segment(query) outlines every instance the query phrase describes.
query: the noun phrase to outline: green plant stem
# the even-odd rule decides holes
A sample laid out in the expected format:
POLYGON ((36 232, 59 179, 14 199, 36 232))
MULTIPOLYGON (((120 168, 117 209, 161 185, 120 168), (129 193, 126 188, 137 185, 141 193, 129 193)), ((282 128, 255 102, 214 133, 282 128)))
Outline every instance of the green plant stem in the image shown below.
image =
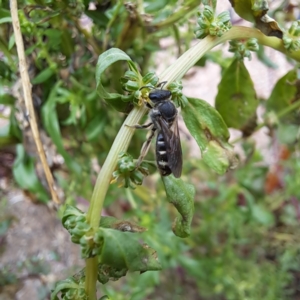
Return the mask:
POLYGON ((141 106, 133 109, 128 116, 122 126, 115 139, 108 155, 103 165, 96 182, 95 188, 93 192, 91 200, 91 204, 87 213, 87 220, 92 227, 95 232, 98 228, 101 216, 101 213, 107 190, 109 186, 111 179, 112 174, 116 166, 119 153, 127 150, 129 144, 135 130, 125 125, 131 125, 138 124, 141 119, 148 110, 145 106, 141 106))
POLYGON ((229 31, 225 33, 220 37, 208 36, 201 40, 195 45, 187 51, 181 56, 168 68, 163 72, 161 76, 164 81, 170 82, 181 79, 186 72, 207 52, 216 46, 230 40, 235 39, 239 39, 256 38, 261 45, 267 46, 272 48, 283 53, 288 56, 300 62, 300 51, 289 52, 284 48, 282 40, 275 37, 269 37, 265 35, 258 30, 254 28, 250 28, 242 26, 233 26, 229 31))
POLYGON ((86 260, 86 278, 88 278, 90 279, 85 281, 85 286, 86 294, 88 295, 88 299, 91 300, 97 300, 96 291, 97 272, 98 264, 98 259, 97 257, 98 256, 87 259, 86 260))
MULTIPOLYGON (((214 47, 228 40, 236 39, 257 38, 259 43, 279 51, 300 62, 300 51, 294 52, 288 52, 283 46, 282 40, 274 37, 267 37, 256 29, 245 27, 233 27, 221 37, 216 37, 208 36, 199 42, 187 51, 162 73, 160 77, 160 81, 166 81, 170 83, 176 80, 180 80, 184 75, 203 55, 214 47)), ((131 125, 139 123, 142 117, 148 111, 145 106, 137 107, 132 110, 123 124, 113 144, 105 162, 98 176, 91 200, 91 204, 87 214, 87 219, 95 233, 98 228, 103 205, 108 188, 111 180, 111 176, 116 166, 119 152, 127 150, 128 146, 135 130, 124 125, 131 125)), ((87 260, 86 271, 86 284, 89 300, 96 299, 94 294, 95 288, 90 288, 96 285, 96 270, 90 260, 87 260)))
POLYGON ((107 47, 109 36, 110 30, 113 24, 117 19, 120 10, 123 5, 123 1, 119 0, 116 5, 115 8, 114 12, 112 16, 107 25, 104 36, 103 40, 103 44, 102 47, 103 53, 107 48, 107 47))
POLYGON ((274 37, 270 37, 265 35, 260 31, 258 29, 241 26, 234 26, 227 32, 219 38, 218 39, 218 43, 222 43, 228 40, 237 39, 242 39, 255 38, 257 39, 259 44, 270 47, 276 50, 281 52, 287 56, 288 56, 294 59, 299 62, 300 62, 300 51, 289 51, 284 47, 282 39, 281 39, 274 37))
POLYGON ((299 107, 300 107, 300 99, 297 99, 295 102, 290 105, 286 107, 277 114, 277 116, 279 119, 283 117, 294 110, 295 109, 299 107))
POLYGON ((172 25, 183 18, 185 16, 194 9, 198 6, 200 5, 201 1, 197 0, 191 0, 185 2, 183 7, 177 11, 172 14, 168 18, 164 20, 159 23, 152 25, 154 27, 158 29, 159 29, 172 25))

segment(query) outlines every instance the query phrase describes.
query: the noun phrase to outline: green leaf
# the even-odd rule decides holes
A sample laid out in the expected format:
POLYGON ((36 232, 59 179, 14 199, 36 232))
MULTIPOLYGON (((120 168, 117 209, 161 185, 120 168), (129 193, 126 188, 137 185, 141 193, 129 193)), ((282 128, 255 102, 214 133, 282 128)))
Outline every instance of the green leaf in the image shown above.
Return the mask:
POLYGON ((71 35, 71 31, 65 29, 65 30, 62 31, 61 40, 62 45, 61 50, 63 54, 64 55, 68 58, 70 58, 74 52, 75 51, 75 47, 74 40, 71 35))
POLYGON ((229 67, 224 73, 218 88, 218 94, 216 98, 216 108, 222 116, 228 127, 230 127, 242 130, 256 114, 256 110, 258 105, 258 101, 256 97, 254 86, 249 73, 242 60, 235 59, 229 67))
POLYGON ((101 98, 105 99, 105 101, 111 105, 117 110, 123 112, 128 112, 129 107, 130 103, 125 103, 127 102, 122 101, 123 95, 116 93, 108 93, 103 86, 101 82, 101 77, 106 69, 114 63, 118 61, 124 60, 130 62, 131 60, 127 54, 121 50, 116 48, 111 48, 103 53, 99 56, 96 68, 96 79, 97 91, 101 98))
MULTIPOLYGON (((84 285, 82 284, 78 284, 76 280, 75 279, 71 277, 64 280, 60 281, 55 284, 55 289, 51 291, 51 300, 59 300, 58 296, 56 295, 61 292, 64 296, 68 291, 72 291, 75 295, 76 296, 77 292, 80 288, 84 290, 84 285)), ((85 298, 73 298, 65 297, 61 299, 87 299, 85 298)))
POLYGON ((0 19, 0 24, 7 23, 8 23, 12 22, 12 18, 10 17, 5 17, 0 19))
POLYGON ((274 226, 275 221, 274 216, 269 210, 261 205, 256 204, 251 207, 253 218, 261 224, 269 227, 274 226))
POLYGON ((19 129, 19 124, 16 118, 15 113, 15 111, 18 109, 15 107, 13 108, 12 108, 9 120, 10 120, 10 125, 9 123, 10 129, 9 127, 10 133, 10 134, 20 141, 22 141, 22 133, 20 127, 19 129))
POLYGON ((118 230, 99 228, 99 229, 95 236, 95 242, 98 244, 102 244, 101 252, 98 257, 101 264, 105 264, 120 270, 125 268, 131 271, 138 271, 142 272, 149 271, 160 270, 161 266, 157 260, 156 252, 148 246, 140 243, 140 236, 141 235, 129 232, 123 232, 118 230))
POLYGON ((3 52, 4 56, 7 58, 8 62, 9 65, 11 69, 14 69, 16 64, 16 62, 12 55, 11 51, 10 51, 6 42, 7 41, 5 41, 0 38, 0 51, 3 52))
POLYGON ((5 93, 4 94, 0 94, 0 104, 7 105, 14 105, 14 104, 16 100, 11 94, 5 93))
POLYGON ((24 148, 22 144, 18 144, 16 148, 17 156, 14 163, 13 168, 13 172, 14 178, 18 184, 22 189, 27 190, 35 194, 38 200, 44 203, 49 202, 49 196, 46 190, 40 182, 36 174, 34 164, 34 159, 28 156, 27 155, 24 148))
POLYGON ((55 73, 52 68, 49 67, 43 70, 35 77, 31 80, 32 84, 38 84, 42 83, 46 81, 55 73))
POLYGON ((85 128, 85 133, 87 140, 87 141, 92 142, 97 140, 105 128, 105 126, 107 123, 107 118, 105 110, 101 111, 87 124, 86 130, 85 128))
POLYGON ((176 218, 173 224, 173 230, 174 234, 182 238, 184 238, 190 235, 191 228, 191 224, 194 212, 194 203, 195 189, 193 185, 186 183, 179 178, 179 180, 172 175, 170 176, 166 176, 162 177, 167 196, 169 202, 172 203, 180 214, 180 216, 176 218))
MULTIPOLYGON (((7 17, 10 17, 10 11, 7 9, 0 7, 0 19, 7 17)), ((2 2, 1 0, 0 4, 2 2)))
POLYGON ((106 295, 105 295, 100 298, 98 299, 101 300, 106 300, 111 299, 106 295))
POLYGON ((9 39, 8 48, 10 50, 14 47, 15 43, 15 36, 16 35, 12 34, 9 39))
MULTIPOLYGON (((267 110, 272 110, 276 113, 279 113, 288 107, 296 100, 297 88, 297 71, 298 70, 294 69, 290 71, 277 81, 269 98, 266 103, 267 110)), ((297 115, 294 111, 286 115, 282 120, 287 121, 290 123, 297 121, 297 119, 299 123, 299 114, 297 115)))
POLYGON ((42 116, 43 124, 48 133, 55 144, 59 153, 62 155, 68 168, 77 174, 80 174, 81 168, 79 164, 69 154, 65 149, 64 146, 60 130, 57 113, 56 108, 56 104, 59 100, 58 94, 58 90, 62 82, 58 81, 56 85, 53 87, 49 96, 42 108, 42 116))
POLYGON ((11 133, 10 128, 10 124, 8 124, 4 126, 0 126, 0 148, 4 147, 5 146, 14 145, 19 142, 21 142, 11 133))
POLYGON ((237 163, 232 147, 228 142, 229 136, 229 131, 224 121, 218 111, 206 102, 204 100, 192 98, 188 98, 189 102, 182 110, 183 118, 186 125, 191 134, 195 139, 201 151, 204 162, 215 171, 220 174, 225 173, 230 168, 234 168, 237 163))

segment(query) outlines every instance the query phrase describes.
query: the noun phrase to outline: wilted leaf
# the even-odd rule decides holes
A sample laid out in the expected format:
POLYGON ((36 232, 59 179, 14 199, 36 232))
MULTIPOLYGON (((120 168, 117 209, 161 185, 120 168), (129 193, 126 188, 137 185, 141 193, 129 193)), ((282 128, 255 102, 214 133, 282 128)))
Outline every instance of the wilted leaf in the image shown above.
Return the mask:
POLYGON ((97 278, 100 283, 104 284, 108 282, 109 280, 114 281, 115 281, 124 276, 126 276, 127 271, 129 271, 125 268, 126 269, 117 269, 110 266, 109 265, 99 264, 98 267, 97 278))
POLYGON ((258 103, 253 83, 249 73, 242 60, 235 59, 230 66, 224 73, 218 88, 218 94, 216 98, 216 108, 223 118, 228 127, 230 127, 242 130, 256 114, 256 110, 258 103))
POLYGON ((257 0, 229 0, 237 14, 244 19, 250 22, 255 23, 255 26, 260 30, 267 36, 275 36, 282 39, 283 33, 278 24, 275 20, 268 16, 267 13, 269 9, 267 1, 257 0))
POLYGON ((96 243, 102 245, 100 254, 98 255, 100 264, 106 264, 119 270, 123 269, 127 269, 130 271, 138 271, 142 272, 149 271, 160 270, 161 267, 157 259, 156 251, 144 244, 141 244, 139 235, 128 232, 123 232, 118 230, 99 228, 99 229, 94 238, 96 243))
POLYGON ((186 183, 180 179, 176 179, 173 175, 170 176, 166 176, 162 178, 165 188, 167 196, 169 202, 173 204, 181 216, 176 218, 173 224, 173 230, 174 234, 178 236, 183 238, 189 236, 191 228, 190 228, 194 212, 194 203, 195 189, 193 185, 186 183))
POLYGON ((206 102, 204 100, 192 98, 188 98, 189 102, 186 106, 182 108, 183 119, 189 131, 196 141, 201 151, 204 162, 219 174, 222 174, 228 170, 228 168, 234 168, 237 163, 232 147, 228 142, 229 136, 229 131, 224 121, 218 111, 206 102))

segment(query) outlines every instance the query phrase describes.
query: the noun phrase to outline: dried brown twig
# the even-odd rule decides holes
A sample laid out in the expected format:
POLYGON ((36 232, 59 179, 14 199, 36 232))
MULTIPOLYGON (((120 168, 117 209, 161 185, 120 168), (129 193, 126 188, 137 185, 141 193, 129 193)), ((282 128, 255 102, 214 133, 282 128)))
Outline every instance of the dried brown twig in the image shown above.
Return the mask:
POLYGON ((23 89, 24 95, 25 105, 27 110, 29 114, 29 121, 30 125, 37 148, 38 154, 43 166, 43 167, 49 187, 52 199, 55 203, 60 203, 56 191, 56 189, 53 177, 48 165, 42 143, 40 137, 36 120, 34 108, 32 100, 31 85, 29 77, 24 48, 23 40, 20 28, 20 24, 18 16, 18 9, 16 0, 11 0, 10 3, 11 14, 13 26, 15 37, 15 42, 17 47, 17 51, 19 60, 19 67, 23 89))

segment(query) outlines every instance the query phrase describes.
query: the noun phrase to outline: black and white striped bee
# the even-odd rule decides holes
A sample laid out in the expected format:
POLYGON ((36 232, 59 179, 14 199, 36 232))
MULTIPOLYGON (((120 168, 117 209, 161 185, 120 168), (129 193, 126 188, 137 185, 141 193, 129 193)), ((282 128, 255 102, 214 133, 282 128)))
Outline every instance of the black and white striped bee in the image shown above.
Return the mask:
MULTIPOLYGON (((177 178, 181 177, 182 167, 182 152, 177 118, 178 112, 174 104, 171 100, 171 91, 162 89, 163 85, 167 82, 161 82, 158 87, 161 86, 161 89, 153 89, 149 94, 150 103, 145 104, 151 109, 149 115, 152 122, 144 125, 136 125, 132 127, 139 129, 151 127, 151 133, 142 147, 140 156, 137 163, 137 167, 140 165, 147 153, 150 147, 151 142, 157 130, 156 147, 156 160, 159 171, 162 176, 167 176, 172 173, 177 178)), ((148 86, 140 88, 146 88, 148 86)))

